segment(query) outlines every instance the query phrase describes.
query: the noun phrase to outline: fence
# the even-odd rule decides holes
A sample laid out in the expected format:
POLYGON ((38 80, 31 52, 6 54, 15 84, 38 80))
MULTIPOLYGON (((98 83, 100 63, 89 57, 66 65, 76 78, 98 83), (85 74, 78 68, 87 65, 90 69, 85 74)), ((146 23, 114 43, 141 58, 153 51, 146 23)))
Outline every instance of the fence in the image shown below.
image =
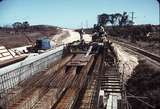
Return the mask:
POLYGON ((0 69, 0 98, 5 94, 12 88, 13 88, 20 82, 24 80, 41 71, 45 69, 51 63, 61 58, 63 51, 63 46, 61 46, 45 53, 41 54, 42 55, 33 56, 21 62, 19 62, 10 66, 0 69))

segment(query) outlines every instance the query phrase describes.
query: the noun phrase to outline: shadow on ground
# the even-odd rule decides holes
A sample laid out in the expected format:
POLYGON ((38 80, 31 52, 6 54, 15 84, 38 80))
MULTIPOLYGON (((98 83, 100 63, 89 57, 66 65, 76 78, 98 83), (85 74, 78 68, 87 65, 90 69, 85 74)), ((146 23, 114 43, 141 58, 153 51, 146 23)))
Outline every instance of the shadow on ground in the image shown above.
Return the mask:
POLYGON ((131 103, 132 109, 152 109, 148 104, 150 104, 154 106, 155 108, 156 109, 160 109, 160 68, 158 68, 154 66, 150 63, 144 60, 140 60, 138 65, 135 67, 130 79, 127 82, 127 92, 134 95, 142 97, 145 97, 138 100, 134 98, 128 98, 130 105, 131 103), (140 100, 144 101, 145 103, 140 102, 140 100), (146 102, 147 104, 145 104, 146 102), (145 98, 146 97, 148 98, 145 98))

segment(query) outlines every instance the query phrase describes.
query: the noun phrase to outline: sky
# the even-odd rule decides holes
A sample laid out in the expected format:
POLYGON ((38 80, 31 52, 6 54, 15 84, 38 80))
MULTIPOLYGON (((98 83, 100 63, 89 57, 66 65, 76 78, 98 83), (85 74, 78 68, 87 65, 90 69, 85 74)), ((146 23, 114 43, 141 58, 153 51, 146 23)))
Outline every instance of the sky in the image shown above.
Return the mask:
MULTIPOLYGON (((0 24, 1 26, 6 25, 10 25, 18 21, 20 22, 27 21, 32 25, 42 24, 51 25, 68 28, 79 28, 83 26, 84 27, 89 27, 93 26, 93 24, 97 23, 97 15, 104 13, 110 14, 115 13, 123 13, 124 11, 129 12, 135 12, 134 15, 135 16, 134 21, 137 24, 158 24, 159 22, 159 6, 157 0, 3 0, 0 4, 0 24)), ((128 14, 131 16, 131 13, 128 14)))

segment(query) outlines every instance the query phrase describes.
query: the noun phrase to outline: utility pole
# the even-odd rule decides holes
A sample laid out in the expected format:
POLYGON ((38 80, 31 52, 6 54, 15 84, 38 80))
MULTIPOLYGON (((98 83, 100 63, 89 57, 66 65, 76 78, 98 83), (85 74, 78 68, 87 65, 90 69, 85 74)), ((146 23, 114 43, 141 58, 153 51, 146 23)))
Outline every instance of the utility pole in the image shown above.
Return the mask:
POLYGON ((135 17, 134 16, 135 12, 131 11, 133 12, 128 12, 132 14, 131 16, 132 22, 134 22, 134 18, 137 18, 135 17))
POLYGON ((132 14, 132 23, 134 20, 134 13, 136 12, 131 12, 132 14))
POLYGON ((159 31, 158 30, 159 38, 159 55, 160 53, 160 0, 157 0, 159 4, 159 22, 158 29, 159 31))

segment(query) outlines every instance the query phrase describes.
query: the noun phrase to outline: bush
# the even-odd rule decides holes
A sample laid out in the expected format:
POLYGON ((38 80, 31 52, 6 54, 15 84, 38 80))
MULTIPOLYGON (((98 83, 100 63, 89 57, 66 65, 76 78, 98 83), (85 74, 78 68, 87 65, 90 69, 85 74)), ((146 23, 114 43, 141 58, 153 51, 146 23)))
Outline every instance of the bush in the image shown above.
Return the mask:
MULTIPOLYGON (((128 92, 137 96, 144 96, 149 98, 147 99, 143 99, 148 103, 153 105, 157 108, 155 109, 160 109, 160 69, 158 68, 156 68, 151 64, 145 61, 140 61, 138 66, 136 67, 135 67, 134 71, 131 77, 127 82, 127 92, 128 92)), ((144 104, 140 102, 135 99, 131 98, 128 98, 130 104, 131 102, 132 108, 133 109, 151 109, 148 107, 144 104)))

